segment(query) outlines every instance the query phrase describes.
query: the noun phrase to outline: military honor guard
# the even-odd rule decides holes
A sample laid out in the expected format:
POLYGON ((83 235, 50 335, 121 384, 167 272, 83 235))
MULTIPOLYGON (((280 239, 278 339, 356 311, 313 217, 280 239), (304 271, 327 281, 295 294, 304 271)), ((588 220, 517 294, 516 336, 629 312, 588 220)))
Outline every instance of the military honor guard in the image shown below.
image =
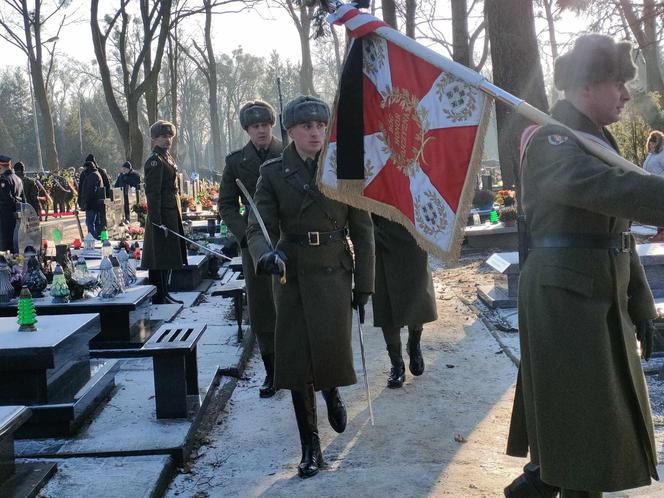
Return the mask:
POLYGON ((435 321, 437 317, 435 295, 427 253, 418 246, 415 240, 403 226, 377 215, 372 215, 376 252, 375 291, 372 300, 374 326, 382 329, 391 364, 391 368, 387 383, 388 388, 400 388, 405 380, 405 366, 402 355, 401 329, 406 326, 408 330, 407 350, 409 357, 409 369, 413 375, 418 376, 424 372, 425 365, 421 350, 420 341, 424 323, 435 321))
POLYGON ((267 160, 281 156, 282 144, 272 136, 272 129, 275 123, 275 111, 266 101, 254 100, 244 104, 240 110, 240 124, 249 136, 249 140, 243 148, 228 155, 220 184, 218 206, 223 221, 239 242, 241 250, 244 280, 245 279, 251 328, 257 339, 266 374, 263 384, 259 389, 259 397, 270 397, 274 395, 274 334, 276 317, 272 289, 272 278, 268 275, 256 275, 253 262, 248 248, 246 234, 249 206, 235 180, 239 179, 251 195, 255 194, 260 166, 267 160), (241 203, 247 208, 241 213, 241 203))
POLYGON ((12 168, 11 158, 4 155, 0 155, 0 251, 9 251, 16 254, 19 250, 14 243, 14 233, 17 219, 16 214, 19 208, 19 203, 23 201, 23 187, 21 179, 15 174, 12 168))
POLYGON ((346 425, 346 411, 338 387, 356 383, 351 344, 352 306, 365 306, 374 286, 374 244, 372 224, 368 213, 324 197, 314 184, 318 158, 323 145, 330 115, 328 105, 317 98, 302 96, 291 101, 284 107, 282 121, 292 142, 283 152, 282 157, 268 161, 262 166, 255 197, 258 212, 250 212, 247 233, 248 244, 258 274, 275 274, 273 286, 276 309, 275 354, 275 388, 290 389, 302 447, 302 458, 298 468, 299 477, 305 478, 316 475, 323 463, 318 431, 315 391, 322 391, 327 407, 328 420, 335 431, 343 432, 346 425), (262 217, 269 234, 263 234, 257 216, 262 217), (347 237, 353 242, 352 255, 347 237))
POLYGON ((176 134, 176 127, 170 122, 161 120, 156 122, 150 127, 150 131, 153 150, 144 167, 144 182, 148 213, 146 218, 145 235, 142 257, 142 267, 149 270, 149 279, 151 284, 156 286, 157 292, 153 299, 154 304, 183 303, 171 296, 168 291, 170 272, 187 264, 187 251, 185 243, 180 237, 168 233, 168 229, 184 236, 177 180, 177 166, 169 151, 176 134))
MULTIPOLYGON (((538 128, 526 143, 521 168, 521 206, 528 222, 529 253, 521 270, 518 301, 521 363, 507 450, 513 456, 531 456, 524 473, 504 490, 507 497, 547 497, 578 498, 601 497, 602 493, 649 485, 657 476, 658 448, 654 438, 648 394, 637 344, 647 359, 652 351, 653 329, 651 320, 658 315, 630 230, 630 220, 664 227, 664 179, 635 169, 618 168, 588 153, 567 128, 551 125, 538 128)), ((630 96, 625 84, 635 76, 630 43, 617 43, 607 36, 592 34, 579 37, 570 51, 555 60, 554 83, 566 96, 552 107, 551 115, 569 128, 618 154, 618 146, 606 126, 617 121, 630 96)))

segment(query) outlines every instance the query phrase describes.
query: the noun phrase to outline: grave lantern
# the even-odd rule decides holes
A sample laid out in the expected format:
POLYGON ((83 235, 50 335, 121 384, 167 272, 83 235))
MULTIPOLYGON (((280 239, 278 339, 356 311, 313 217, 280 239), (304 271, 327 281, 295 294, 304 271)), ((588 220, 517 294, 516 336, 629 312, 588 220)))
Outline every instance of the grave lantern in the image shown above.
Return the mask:
POLYGON ((0 256, 0 303, 9 303, 14 295, 14 289, 11 283, 11 272, 8 265, 6 258, 4 256, 0 256))
POLYGON ((53 279, 50 290, 50 293, 53 298, 52 303, 64 303, 69 302, 70 291, 67 285, 64 273, 61 266, 58 264, 54 270, 53 279))
POLYGON ((135 283, 137 279, 135 269, 132 260, 131 262, 127 252, 123 247, 118 253, 117 259, 118 259, 124 278, 124 282, 126 287, 127 287, 135 283))
POLYGON ((47 279, 41 269, 41 265, 34 252, 30 253, 26 250, 26 270, 24 274, 24 283, 32 297, 38 298, 43 297, 43 292, 47 286, 47 279))
POLYGON ((17 314, 18 318, 17 322, 19 325, 19 332, 28 331, 36 331, 37 316, 32 297, 27 287, 23 285, 18 301, 18 312, 17 314))
POLYGON ((114 255, 110 255, 109 259, 112 265, 114 274, 116 279, 116 284, 120 294, 125 292, 125 286, 124 277, 118 258, 114 255))
POLYGON ((120 293, 112 264, 108 257, 104 257, 100 264, 100 269, 99 282, 101 286, 101 289, 98 296, 103 299, 111 299, 120 293))
POLYGON ((88 233, 84 238, 84 250, 87 251, 93 251, 95 248, 95 240, 94 236, 90 233, 88 233))

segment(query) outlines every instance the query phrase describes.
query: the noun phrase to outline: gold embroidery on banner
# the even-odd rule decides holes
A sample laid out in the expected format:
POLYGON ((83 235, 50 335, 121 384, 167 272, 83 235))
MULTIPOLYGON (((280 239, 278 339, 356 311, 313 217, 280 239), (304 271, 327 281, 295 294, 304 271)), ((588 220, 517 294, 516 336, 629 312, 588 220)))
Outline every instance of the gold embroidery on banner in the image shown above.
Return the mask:
POLYGON ((414 202, 414 213, 418 225, 425 234, 431 236, 443 233, 448 225, 447 213, 441 199, 433 192, 429 190, 417 195, 414 202))
POLYGON ((406 89, 388 88, 382 94, 381 109, 383 109, 383 120, 379 122, 379 133, 378 137, 383 143, 383 150, 390 158, 395 165, 404 175, 413 177, 421 167, 420 162, 424 163, 423 155, 425 146, 434 137, 425 137, 430 128, 427 109, 419 105, 420 101, 406 89))
POLYGON ((476 91, 472 86, 448 73, 444 73, 443 76, 436 85, 436 93, 441 103, 446 99, 450 107, 443 107, 442 111, 450 121, 455 122, 466 120, 471 117, 477 107, 476 91))

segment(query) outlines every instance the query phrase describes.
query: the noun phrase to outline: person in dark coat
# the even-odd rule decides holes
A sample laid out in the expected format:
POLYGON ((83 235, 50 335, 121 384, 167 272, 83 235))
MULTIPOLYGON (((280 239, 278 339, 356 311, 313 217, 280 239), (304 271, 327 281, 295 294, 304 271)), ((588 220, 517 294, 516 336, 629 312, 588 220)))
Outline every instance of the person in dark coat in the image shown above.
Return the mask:
POLYGON ((79 178, 78 197, 78 202, 79 208, 85 212, 85 221, 88 232, 96 239, 100 238, 102 228, 101 215, 101 206, 103 202, 104 192, 102 179, 95 164, 89 160, 84 163, 84 169, 79 178))
POLYGON ((244 104, 240 111, 240 123, 251 139, 243 148, 228 155, 220 184, 218 206, 223 221, 231 231, 239 242, 242 256, 243 274, 245 279, 251 328, 257 339, 266 374, 265 381, 259 389, 259 397, 270 397, 275 394, 274 383, 274 333, 276 316, 273 302, 272 279, 269 275, 256 275, 253 261, 247 247, 246 233, 248 210, 240 215, 240 200, 245 207, 249 205, 236 183, 236 179, 240 179, 250 194, 254 195, 261 165, 266 161, 280 156, 283 144, 272 136, 272 128, 275 122, 275 114, 273 108, 265 102, 255 100, 244 104))
MULTIPOLYGON (((524 136, 520 199, 529 229, 529 254, 521 270, 518 301, 521 361, 507 448, 509 455, 524 457, 529 449, 531 462, 523 474, 504 490, 507 497, 539 496, 600 497, 602 493, 649 485, 657 477, 657 451, 648 396, 636 342, 647 360, 652 352, 653 330, 652 319, 658 315, 630 230, 630 220, 657 226, 664 226, 664 179, 641 170, 611 165, 587 152, 568 128, 547 124, 524 136)), ((617 43, 604 35, 585 35, 578 38, 572 49, 555 61, 554 78, 557 88, 565 92, 565 99, 557 102, 551 111, 552 117, 591 140, 618 154, 618 146, 606 126, 617 121, 630 95, 624 84, 635 76, 630 43, 617 43)))
POLYGON ((415 240, 403 226, 377 215, 372 215, 376 252, 376 271, 375 292, 372 298, 374 326, 382 329, 389 357, 392 365, 387 384, 391 388, 400 388, 405 380, 405 366, 402 356, 402 348, 400 334, 402 326, 408 328, 407 350, 410 358, 409 369, 413 375, 418 376, 424 372, 425 365, 420 346, 423 324, 437 320, 435 295, 427 253, 418 246, 415 240))
POLYGON ((14 172, 21 180, 23 184, 24 203, 25 202, 34 208, 36 213, 40 214, 39 193, 39 189, 35 180, 25 176, 24 164, 19 161, 14 164, 14 172))
POLYGON ((121 167, 121 171, 116 180, 114 187, 122 189, 123 195, 125 218, 128 221, 130 217, 130 208, 129 189, 134 188, 138 191, 140 188, 141 179, 139 174, 135 171, 129 161, 125 161, 121 167))
MULTIPOLYGON (((112 191, 110 181, 108 174, 105 169, 100 166, 93 154, 88 154, 86 160, 94 163, 97 168, 97 170, 102 179, 104 196, 103 199, 112 199, 112 191)), ((100 206, 100 217, 102 229, 103 230, 107 228, 106 205, 103 201, 100 206)))
POLYGON ((19 208, 19 204, 23 199, 23 188, 21 179, 15 174, 11 166, 11 158, 0 154, 0 251, 9 251, 13 254, 18 253, 18 247, 16 247, 14 233, 16 225, 16 214, 19 208))
POLYGON ((144 165, 144 181, 148 212, 146 219, 144 246, 142 256, 142 267, 149 270, 150 283, 156 286, 157 292, 153 299, 154 304, 175 303, 183 303, 171 296, 168 291, 168 283, 171 271, 187 264, 187 249, 184 241, 158 226, 163 226, 184 236, 179 195, 177 184, 177 166, 174 159, 169 152, 172 142, 176 135, 176 127, 168 121, 161 120, 154 123, 150 128, 153 150, 144 165))
POLYGON ((302 459, 297 473, 303 478, 317 474, 323 462, 318 434, 315 390, 321 390, 327 405, 329 423, 336 432, 343 432, 346 426, 346 410, 337 387, 354 384, 356 380, 351 348, 352 306, 358 307, 366 304, 374 286, 374 244, 372 224, 369 213, 324 197, 315 185, 317 164, 329 117, 329 107, 322 101, 313 97, 298 97, 284 107, 282 120, 293 143, 284 149, 282 157, 267 161, 261 168, 255 196, 257 208, 265 223, 270 239, 277 242, 275 250, 263 234, 254 211, 249 214, 249 223, 246 234, 250 252, 258 274, 278 275, 273 282, 276 311, 274 387, 290 389, 302 447, 302 459), (354 258, 351 253, 347 236, 352 240, 354 258))

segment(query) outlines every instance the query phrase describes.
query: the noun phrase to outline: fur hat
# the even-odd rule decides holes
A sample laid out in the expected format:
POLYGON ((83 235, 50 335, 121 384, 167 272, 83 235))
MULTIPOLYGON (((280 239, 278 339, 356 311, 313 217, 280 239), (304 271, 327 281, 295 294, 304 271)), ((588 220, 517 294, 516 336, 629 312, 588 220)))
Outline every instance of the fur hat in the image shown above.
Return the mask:
POLYGON ((632 61, 630 54, 632 46, 629 42, 621 42, 617 43, 610 37, 598 34, 587 34, 578 38, 571 50, 556 59, 554 65, 554 81, 556 88, 562 91, 590 84, 609 80, 622 81, 628 81, 634 78, 636 74, 636 69, 632 61))
POLYGON ((14 170, 17 174, 19 173, 23 174, 24 172, 24 164, 20 161, 19 161, 14 164, 14 170))
POLYGON ((157 138, 162 135, 170 135, 174 137, 176 136, 176 128, 174 124, 168 121, 164 120, 159 120, 150 126, 150 134, 152 139, 157 138))
POLYGON ((243 129, 247 130, 249 126, 259 123, 269 123, 273 126, 275 123, 275 110, 267 103, 261 100, 247 101, 241 108, 239 113, 240 123, 243 129))
POLYGON ((282 115, 282 123, 285 128, 289 129, 298 124, 310 121, 320 121, 327 124, 330 117, 330 111, 328 105, 320 99, 310 96, 299 96, 292 100, 284 107, 282 115))
POLYGON ((93 154, 88 154, 85 160, 85 161, 89 161, 95 163, 96 163, 96 160, 93 154))
POLYGON ((132 169, 132 166, 130 162, 129 161, 125 161, 121 166, 121 168, 126 168, 130 170, 132 169))

